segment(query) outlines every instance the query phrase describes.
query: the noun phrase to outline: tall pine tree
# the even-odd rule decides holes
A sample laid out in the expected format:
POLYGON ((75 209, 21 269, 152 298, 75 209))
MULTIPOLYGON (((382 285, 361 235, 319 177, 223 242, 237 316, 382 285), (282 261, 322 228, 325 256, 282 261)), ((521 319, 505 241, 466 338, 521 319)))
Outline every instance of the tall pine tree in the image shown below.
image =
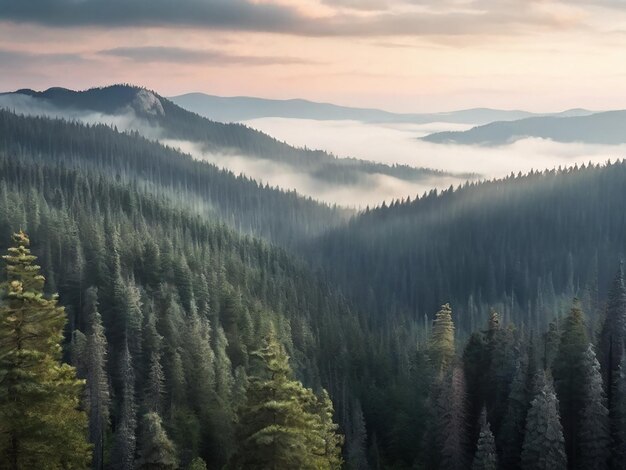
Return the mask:
POLYGON ((79 409, 79 402, 84 383, 76 378, 75 368, 61 362, 61 343, 66 319, 64 308, 57 306, 57 297, 45 298, 43 291, 45 281, 29 249, 30 242, 26 234, 22 232, 13 235, 13 245, 5 256, 7 284, 3 287, 0 305, 0 468, 15 470, 40 468, 61 469, 84 469, 89 465, 91 449, 87 441, 87 415, 79 409))
POLYGON ((107 344, 101 319, 98 309, 97 292, 96 288, 89 288, 85 295, 85 314, 88 320, 89 328, 86 345, 85 357, 87 385, 86 394, 87 408, 89 415, 89 432, 90 440, 94 446, 94 450, 92 466, 95 470, 100 470, 104 468, 104 448, 105 438, 109 422, 109 408, 110 404, 109 385, 106 369, 106 356, 107 344))
POLYGON ((526 429, 522 454, 522 470, 565 470, 567 466, 567 459, 565 451, 565 443, 558 408, 558 400, 554 391, 551 378, 546 376, 541 371, 536 379, 538 391, 531 403, 526 422, 526 429))

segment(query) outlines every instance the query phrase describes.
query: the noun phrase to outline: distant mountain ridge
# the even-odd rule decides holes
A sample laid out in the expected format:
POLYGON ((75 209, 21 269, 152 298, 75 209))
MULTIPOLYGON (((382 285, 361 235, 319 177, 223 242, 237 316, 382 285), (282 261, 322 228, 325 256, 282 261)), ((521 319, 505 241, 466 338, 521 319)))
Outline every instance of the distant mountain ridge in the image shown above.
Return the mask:
MULTIPOLYGON (((351 158, 339 158, 325 151, 293 147, 266 134, 241 124, 228 124, 208 119, 184 108, 148 89, 122 84, 80 91, 56 87, 41 92, 25 89, 0 94, 0 108, 5 108, 26 114, 37 115, 43 109, 48 116, 57 117, 67 111, 70 119, 81 119, 76 111, 132 116, 134 129, 152 138, 156 135, 166 140, 183 141, 195 143, 205 152, 223 155, 242 155, 250 158, 267 160, 289 166, 298 172, 325 184, 340 187, 367 183, 367 179, 372 176, 381 175, 405 181, 421 181, 427 178, 444 176, 452 174, 427 168, 417 168, 404 165, 390 165, 351 158)), ((474 175, 460 175, 468 178, 474 175)))
POLYGON ((507 122, 501 121, 475 127, 469 130, 456 132, 452 131, 434 133, 422 138, 422 140, 435 143, 445 143, 494 146, 507 144, 525 138, 542 138, 564 143, 572 143, 576 142, 594 144, 616 145, 626 143, 626 110, 618 110, 591 114, 591 115, 557 117, 553 116, 528 118, 520 120, 507 122))
MULTIPOLYGON (((476 108, 449 112, 429 113, 395 113, 377 109, 340 106, 335 104, 315 102, 302 99, 279 100, 240 96, 232 97, 224 97, 199 93, 189 93, 168 98, 173 102, 184 108, 208 118, 224 122, 237 122, 266 117, 294 118, 320 120, 352 120, 376 123, 404 123, 423 124, 438 122, 479 125, 495 121, 514 120, 543 115, 520 110, 502 110, 486 108, 476 108)), ((585 115, 593 112, 583 109, 575 109, 549 115, 560 116, 585 115)))

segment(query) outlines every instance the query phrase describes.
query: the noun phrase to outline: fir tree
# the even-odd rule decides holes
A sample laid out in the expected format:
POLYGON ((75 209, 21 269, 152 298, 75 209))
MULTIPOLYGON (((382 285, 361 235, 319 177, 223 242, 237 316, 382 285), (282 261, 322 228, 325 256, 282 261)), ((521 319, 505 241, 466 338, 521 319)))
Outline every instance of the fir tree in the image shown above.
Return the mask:
POLYGON ((134 375, 132 360, 128 346, 125 345, 121 358, 120 368, 121 372, 122 388, 121 404, 116 425, 114 443, 112 451, 112 465, 115 470, 132 470, 134 465, 136 446, 136 413, 134 375))
POLYGON ((504 468, 512 470, 519 469, 521 464, 521 457, 527 413, 530 405, 531 385, 529 366, 528 355, 524 355, 518 364, 516 372, 512 383, 507 405, 507 410, 499 435, 499 445, 501 448, 501 462, 504 468))
POLYGON ((139 441, 138 450, 139 457, 136 462, 135 468, 138 470, 173 470, 178 468, 175 449, 173 444, 162 427, 161 419, 157 413, 150 412, 144 415, 141 426, 141 433, 139 441))
POLYGON ((94 455, 92 465, 95 470, 101 470, 104 466, 104 443, 109 421, 109 408, 110 404, 109 385, 106 369, 106 354, 107 344, 100 315, 98 311, 97 292, 96 288, 89 288, 85 295, 85 313, 90 324, 86 347, 87 389, 86 388, 87 409, 89 413, 89 432, 90 440, 94 446, 94 455))
POLYGON ((467 447, 466 406, 466 394, 464 374, 462 367, 454 367, 448 372, 443 392, 439 396, 437 402, 438 413, 437 417, 438 435, 441 459, 440 469, 445 470, 454 470, 466 468, 468 461, 466 451, 467 447))
POLYGON ((497 470, 497 458, 495 440, 486 416, 486 411, 484 408, 480 420, 481 424, 479 438, 476 446, 476 450, 472 466, 472 470, 497 470))
POLYGON ((437 372, 445 370, 452 362, 455 354, 454 333, 454 324, 452 320, 452 312, 449 303, 441 306, 433 322, 431 335, 429 343, 429 356, 433 369, 437 372))
POLYGON ((261 363, 258 375, 250 378, 246 406, 240 410, 238 437, 239 447, 231 459, 229 466, 236 469, 278 469, 287 468, 310 469, 332 469, 331 460, 320 451, 325 448, 325 440, 320 429, 322 418, 312 413, 317 399, 311 390, 305 388, 298 382, 292 379, 287 355, 275 338, 272 336, 266 340, 262 349, 254 353, 261 363))
POLYGON ((29 249, 30 242, 25 233, 21 232, 13 235, 13 245, 3 257, 7 267, 7 284, 3 289, 0 305, 0 468, 15 470, 40 468, 61 469, 84 469, 89 465, 91 448, 87 441, 87 415, 78 409, 84 382, 76 379, 75 368, 60 362, 63 331, 66 320, 64 309, 57 305, 57 297, 47 298, 43 295, 44 279, 29 249))
POLYGON ((579 447, 578 458, 578 469, 582 470, 589 469, 603 470, 608 468, 608 462, 610 446, 608 411, 606 407, 599 362, 597 360, 593 347, 590 343, 584 356, 581 370, 583 393, 583 406, 580 412, 580 426, 578 430, 578 443, 579 447))
POLYGON ((188 468, 188 470, 207 470, 207 467, 205 462, 202 458, 198 457, 195 457, 191 462, 188 468))
POLYGON ((328 462, 328 468, 332 470, 340 470, 343 464, 342 455, 342 448, 344 441, 344 437, 338 432, 339 426, 333 420, 334 410, 332 402, 328 393, 326 390, 322 390, 321 396, 316 397, 313 409, 310 411, 319 417, 318 431, 322 438, 322 446, 314 452, 323 458, 323 460, 328 462))
POLYGON ((365 420, 360 402, 356 399, 350 412, 349 428, 347 434, 347 463, 347 467, 351 470, 368 470, 368 466, 366 449, 367 433, 365 420))
POLYGON ((158 353, 154 352, 151 354, 150 367, 148 373, 147 386, 145 392, 144 405, 147 410, 158 414, 161 412, 163 396, 165 392, 165 379, 163 370, 158 353))
POLYGON ((558 400, 554 391, 551 379, 540 372, 536 382, 539 389, 531 403, 526 422, 526 429, 521 459, 522 459, 522 470, 563 470, 567 468, 567 459, 565 451, 565 443, 558 410, 558 400))
POLYGON ((580 446, 578 440, 580 429, 580 411, 585 404, 584 390, 586 377, 583 370, 583 364, 588 348, 588 343, 583 313, 576 299, 574 305, 562 324, 561 340, 558 352, 553 364, 553 371, 555 386, 559 403, 559 411, 563 428, 568 459, 568 468, 572 469, 578 466, 577 452, 580 446))

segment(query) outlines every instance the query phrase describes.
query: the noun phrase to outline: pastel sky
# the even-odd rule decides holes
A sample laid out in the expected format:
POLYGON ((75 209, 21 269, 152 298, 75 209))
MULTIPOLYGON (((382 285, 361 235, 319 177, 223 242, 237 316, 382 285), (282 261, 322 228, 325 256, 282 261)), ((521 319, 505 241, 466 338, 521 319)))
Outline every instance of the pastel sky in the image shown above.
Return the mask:
POLYGON ((575 107, 598 109, 626 108, 626 0, 0 0, 0 91, 27 87, 41 89, 57 85, 79 89, 122 82, 147 86, 166 96, 193 91, 229 96, 242 95, 276 98, 303 98, 349 105, 379 107, 396 111, 437 111, 483 106, 536 111, 555 111, 575 107))

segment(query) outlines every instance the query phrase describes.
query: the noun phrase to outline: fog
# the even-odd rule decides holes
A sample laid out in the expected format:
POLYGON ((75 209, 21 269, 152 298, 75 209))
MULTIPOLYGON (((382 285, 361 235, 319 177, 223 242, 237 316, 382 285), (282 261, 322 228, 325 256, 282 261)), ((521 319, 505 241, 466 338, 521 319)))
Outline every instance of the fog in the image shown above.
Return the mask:
POLYGON ((121 112, 114 115, 84 110, 66 109, 60 109, 46 101, 41 99, 37 99, 27 95, 15 94, 8 94, 6 95, 0 95, 0 107, 21 114, 35 116, 43 116, 53 118, 60 118, 72 121, 77 121, 86 124, 104 124, 116 128, 121 131, 128 131, 135 130, 139 132, 147 138, 155 140, 159 138, 162 134, 161 129, 149 123, 144 119, 138 117, 133 109, 129 107, 121 112))
POLYGON ((195 158, 212 163, 221 168, 229 169, 238 175, 243 174, 270 186, 291 190, 295 190, 299 193, 330 204, 337 204, 348 207, 357 208, 377 205, 383 201, 389 201, 409 195, 413 197, 435 187, 440 188, 458 184, 466 180, 451 176, 425 178, 419 182, 411 182, 380 174, 363 174, 363 179, 360 183, 341 186, 323 181, 297 169, 297 167, 268 160, 235 154, 208 152, 198 143, 181 140, 161 139, 161 143, 180 150, 191 155, 195 158))
MULTIPOLYGON (((626 145, 614 146, 582 144, 565 144, 539 139, 523 139, 507 146, 489 147, 437 144, 422 141, 418 137, 445 130, 465 130, 471 126, 460 124, 438 123, 424 124, 371 124, 352 121, 323 121, 281 118, 263 118, 246 121, 246 124, 296 146, 323 149, 342 157, 350 157, 390 164, 400 164, 437 169, 453 173, 475 173, 485 178, 500 177, 511 173, 573 165, 587 162, 602 163, 609 159, 614 160, 626 156, 626 145)), ((362 173, 363 177, 358 184, 343 185, 328 183, 309 174, 295 166, 228 152, 218 153, 205 151, 199 143, 164 138, 162 130, 136 115, 130 106, 121 114, 111 115, 81 110, 60 110, 42 100, 23 95, 0 95, 0 106, 24 114, 63 118, 91 124, 101 123, 117 127, 120 131, 136 130, 146 137, 180 149, 194 157, 280 188, 293 190, 327 203, 360 208, 399 198, 412 197, 434 188, 441 189, 465 182, 461 177, 445 175, 425 178, 417 182, 402 180, 387 175, 362 173)))
MULTIPOLYGON (((321 121, 275 118, 248 120, 246 124, 294 145, 324 148, 340 156, 350 156, 389 164, 398 163, 419 167, 428 167, 457 173, 474 172, 488 178, 504 176, 513 172, 526 172, 532 169, 543 169, 584 163, 589 161, 602 163, 609 159, 614 160, 626 156, 626 145, 595 145, 578 143, 566 144, 535 138, 523 139, 509 145, 497 147, 489 147, 437 144, 425 142, 418 138, 431 133, 446 130, 466 130, 471 126, 442 123, 434 123, 425 125, 393 124, 376 125, 352 121, 321 121)), ((441 181, 438 187, 449 186, 448 181, 441 181)))

